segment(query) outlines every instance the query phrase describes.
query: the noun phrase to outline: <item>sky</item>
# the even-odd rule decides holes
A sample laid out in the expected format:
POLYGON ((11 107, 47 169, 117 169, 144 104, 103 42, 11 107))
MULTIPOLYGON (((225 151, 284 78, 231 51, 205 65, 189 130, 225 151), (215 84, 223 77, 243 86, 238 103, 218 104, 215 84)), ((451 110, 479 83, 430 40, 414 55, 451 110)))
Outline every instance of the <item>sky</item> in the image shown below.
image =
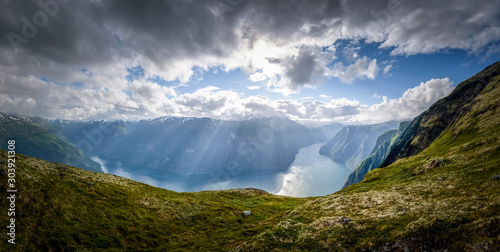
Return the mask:
POLYGON ((434 102, 450 93, 456 85, 498 60, 500 55, 500 1, 492 0, 463 1, 409 0, 376 0, 370 1, 324 0, 302 1, 230 0, 169 1, 93 0, 2 0, 0 6, 0 111, 44 118, 79 119, 87 120, 114 119, 134 120, 167 116, 209 117, 232 120, 256 117, 281 116, 307 124, 344 123, 371 123, 412 118, 424 111, 434 102))

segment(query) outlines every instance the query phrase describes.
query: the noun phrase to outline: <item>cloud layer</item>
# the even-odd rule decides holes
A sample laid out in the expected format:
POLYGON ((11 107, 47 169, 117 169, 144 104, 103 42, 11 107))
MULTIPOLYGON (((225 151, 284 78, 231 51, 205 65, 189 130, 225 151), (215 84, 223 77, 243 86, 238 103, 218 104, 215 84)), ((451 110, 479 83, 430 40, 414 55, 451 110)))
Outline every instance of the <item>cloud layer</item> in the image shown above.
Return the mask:
POLYGON ((281 113, 297 119, 345 118, 362 114, 368 109, 390 113, 392 104, 418 110, 450 91, 447 80, 432 80, 397 100, 386 100, 377 107, 368 107, 356 101, 340 99, 327 103, 319 101, 298 102, 286 100, 271 101, 267 97, 257 96, 241 99, 236 92, 207 87, 191 93, 181 94, 174 87, 157 84, 152 78, 187 83, 197 77, 197 73, 216 68, 224 71, 242 69, 255 84, 247 88, 254 91, 260 87, 287 95, 298 92, 301 88, 318 86, 326 79, 336 78, 345 83, 352 83, 359 79, 373 79, 382 74, 388 74, 390 65, 357 53, 356 49, 338 52, 337 41, 378 43, 395 55, 412 55, 460 48, 474 54, 497 54, 500 37, 500 2, 495 0, 461 1, 412 1, 408 0, 374 1, 268 1, 262 0, 248 1, 151 1, 111 0, 107 1, 47 0, 43 1, 5 0, 0 3, 0 106, 6 111, 49 117, 82 118, 132 118, 174 114, 194 116, 228 116, 267 113, 281 113), (144 76, 136 80, 127 80, 128 70, 138 66, 144 68, 144 76), (348 60, 343 62, 339 60, 340 55, 348 60))

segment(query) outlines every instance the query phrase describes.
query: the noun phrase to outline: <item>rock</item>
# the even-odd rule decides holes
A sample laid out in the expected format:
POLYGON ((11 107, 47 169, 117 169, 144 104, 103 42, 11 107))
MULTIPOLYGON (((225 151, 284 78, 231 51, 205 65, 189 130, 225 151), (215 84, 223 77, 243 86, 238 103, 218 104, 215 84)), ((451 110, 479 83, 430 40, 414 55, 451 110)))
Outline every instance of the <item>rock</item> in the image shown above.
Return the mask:
POLYGON ((346 217, 342 217, 341 219, 341 223, 344 225, 349 224, 351 220, 350 218, 346 217))
POLYGON ((243 211, 242 214, 243 217, 251 216, 251 211, 246 210, 248 211, 243 211))
POLYGON ((442 158, 438 158, 433 160, 432 160, 429 165, 429 167, 430 169, 442 166, 444 163, 444 159, 442 158))
POLYGON ((493 176, 493 179, 496 180, 500 180, 500 174, 497 174, 493 176))

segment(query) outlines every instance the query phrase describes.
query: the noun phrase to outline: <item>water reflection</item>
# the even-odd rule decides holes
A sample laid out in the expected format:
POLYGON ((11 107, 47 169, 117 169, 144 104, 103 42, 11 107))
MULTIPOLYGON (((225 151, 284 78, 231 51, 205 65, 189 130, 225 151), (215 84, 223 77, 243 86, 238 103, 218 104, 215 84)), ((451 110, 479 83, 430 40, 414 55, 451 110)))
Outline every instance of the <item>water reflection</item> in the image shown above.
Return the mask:
POLYGON ((115 160, 103 159, 95 156, 91 159, 101 164, 104 172, 127 178, 157 187, 180 192, 190 192, 208 190, 221 190, 239 188, 258 188, 275 194, 298 197, 321 196, 333 193, 339 190, 351 171, 345 165, 333 162, 330 159, 319 154, 319 148, 324 144, 315 144, 300 149, 295 160, 286 172, 268 171, 260 170, 242 171, 235 176, 231 176, 226 179, 218 181, 208 174, 180 175, 156 169, 151 169, 124 163, 115 160))
POLYGON ((284 177, 282 187, 277 194, 297 197, 322 196, 333 193, 340 190, 346 179, 351 172, 347 166, 343 164, 333 162, 332 160, 319 154, 319 150, 323 144, 321 143, 308 146, 301 149, 299 151, 294 162, 292 163, 288 172, 284 177))

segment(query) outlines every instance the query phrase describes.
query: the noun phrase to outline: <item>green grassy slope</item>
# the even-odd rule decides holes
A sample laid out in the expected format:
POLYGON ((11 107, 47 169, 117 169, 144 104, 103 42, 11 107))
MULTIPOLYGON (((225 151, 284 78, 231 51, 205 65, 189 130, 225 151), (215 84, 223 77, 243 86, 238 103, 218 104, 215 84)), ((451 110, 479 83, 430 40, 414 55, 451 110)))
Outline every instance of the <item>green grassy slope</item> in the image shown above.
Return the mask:
POLYGON ((323 250, 341 251, 345 249, 356 251, 364 249, 393 250, 398 251, 413 250, 442 251, 448 249, 452 251, 500 251, 500 180, 495 180, 493 175, 500 174, 500 76, 496 76, 491 82, 469 105, 469 108, 429 146, 417 155, 399 160, 390 166, 373 170, 367 174, 363 181, 334 194, 309 201, 288 214, 279 224, 255 237, 252 241, 240 247, 241 250, 323 250), (341 224, 341 217, 351 218, 350 224, 341 224))
MULTIPOLYGON (((137 251, 160 250, 171 251, 182 250, 186 251, 201 250, 228 250, 275 225, 284 214, 307 200, 273 195, 254 189, 239 189, 224 191, 212 191, 192 193, 178 193, 150 186, 117 176, 93 172, 49 162, 17 154, 17 169, 16 176, 18 193, 16 220, 17 230, 16 245, 7 244, 7 235, 2 235, 0 251, 72 251, 85 248, 93 251, 106 250, 133 250, 137 251), (242 217, 241 212, 246 210, 253 211, 250 217, 242 217)), ((5 162, 0 162, 0 223, 4 226, 8 225, 7 213, 6 190, 7 175, 5 162)), ((0 159, 6 161, 6 153, 1 150, 0 159)))
POLYGON ((397 140, 387 157, 380 165, 380 167, 386 167, 401 158, 413 156, 419 153, 428 147, 436 139, 459 118, 469 111, 474 100, 494 78, 500 75, 500 61, 487 67, 482 71, 462 82, 447 96, 438 101, 412 121, 410 125, 397 140))

